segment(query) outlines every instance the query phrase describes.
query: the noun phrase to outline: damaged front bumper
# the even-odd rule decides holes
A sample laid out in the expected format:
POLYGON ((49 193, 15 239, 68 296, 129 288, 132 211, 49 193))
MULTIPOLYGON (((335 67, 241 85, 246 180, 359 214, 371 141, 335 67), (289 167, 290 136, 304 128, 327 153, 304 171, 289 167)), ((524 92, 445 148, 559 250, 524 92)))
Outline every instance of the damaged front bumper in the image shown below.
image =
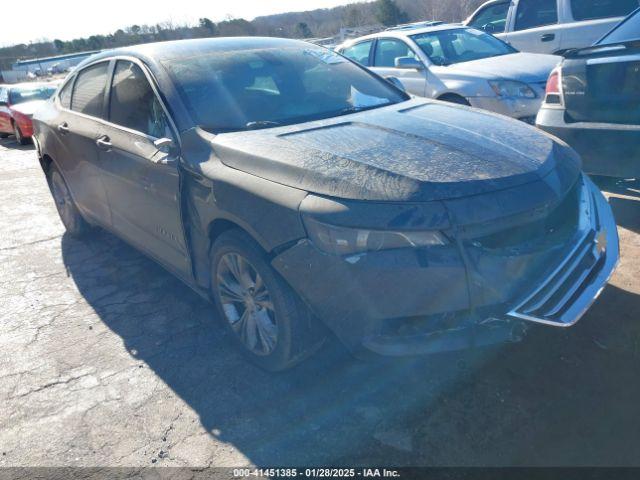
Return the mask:
POLYGON ((274 258, 272 264, 331 330, 353 351, 366 351, 389 356, 415 355, 458 350, 522 339, 529 326, 538 323, 566 328, 576 323, 603 290, 618 261, 618 237, 614 218, 608 203, 597 188, 586 176, 581 176, 577 186, 577 222, 570 235, 536 248, 524 249, 491 245, 489 241, 466 238, 446 246, 434 248, 389 250, 344 257, 322 253, 307 238, 274 258))

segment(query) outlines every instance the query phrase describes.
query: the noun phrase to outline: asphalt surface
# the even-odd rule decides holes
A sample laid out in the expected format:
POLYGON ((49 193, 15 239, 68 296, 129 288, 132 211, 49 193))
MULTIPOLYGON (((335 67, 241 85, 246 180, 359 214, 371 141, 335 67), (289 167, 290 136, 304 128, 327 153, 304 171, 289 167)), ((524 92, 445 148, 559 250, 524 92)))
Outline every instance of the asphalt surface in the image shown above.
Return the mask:
POLYGON ((640 183, 600 181, 602 187, 614 193, 610 198, 620 226, 622 257, 619 269, 595 306, 575 328, 563 330, 542 327, 532 332, 523 343, 468 353, 402 361, 364 362, 353 360, 338 347, 329 347, 298 368, 283 374, 267 374, 245 362, 215 321, 210 306, 167 272, 113 236, 101 231, 88 240, 78 241, 64 234, 33 149, 7 139, 0 142, 0 466, 90 466, 393 465, 397 466, 518 465, 640 465, 640 183))

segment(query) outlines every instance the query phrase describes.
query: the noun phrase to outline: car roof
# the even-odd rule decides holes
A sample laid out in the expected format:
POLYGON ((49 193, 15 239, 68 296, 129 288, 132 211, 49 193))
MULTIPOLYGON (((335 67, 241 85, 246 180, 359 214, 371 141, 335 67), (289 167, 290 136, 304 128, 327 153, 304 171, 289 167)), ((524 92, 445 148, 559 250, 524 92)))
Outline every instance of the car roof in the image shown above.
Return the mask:
POLYGON ((271 37, 218 37, 212 38, 166 41, 143 44, 104 51, 90 57, 78 65, 78 69, 89 63, 116 56, 129 56, 155 62, 161 62, 173 59, 199 55, 203 52, 209 53, 220 51, 246 50, 268 48, 281 48, 290 47, 309 48, 316 45, 304 41, 271 37))
POLYGON ((364 36, 349 40, 343 43, 340 47, 342 48, 364 40, 373 39, 382 37, 389 38, 407 38, 415 35, 432 32, 459 29, 463 28, 464 29, 471 28, 460 24, 453 24, 450 23, 410 29, 387 30, 364 36))

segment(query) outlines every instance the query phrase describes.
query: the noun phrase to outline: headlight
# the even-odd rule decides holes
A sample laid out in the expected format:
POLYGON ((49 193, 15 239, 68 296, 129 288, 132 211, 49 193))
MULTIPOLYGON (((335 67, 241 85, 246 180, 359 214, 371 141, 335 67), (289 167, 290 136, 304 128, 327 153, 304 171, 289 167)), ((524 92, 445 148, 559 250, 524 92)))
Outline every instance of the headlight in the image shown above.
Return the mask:
POLYGON ((532 99, 537 97, 537 96, 533 89, 526 84, 521 82, 508 80, 500 80, 498 81, 488 81, 491 87, 498 97, 507 98, 525 98, 532 99))
POLYGON ((350 228, 334 226, 322 223, 307 217, 303 217, 305 226, 311 240, 316 246, 325 252, 337 255, 348 255, 372 251, 377 251, 404 248, 415 248, 445 245, 449 243, 446 237, 440 231, 387 231, 350 228))

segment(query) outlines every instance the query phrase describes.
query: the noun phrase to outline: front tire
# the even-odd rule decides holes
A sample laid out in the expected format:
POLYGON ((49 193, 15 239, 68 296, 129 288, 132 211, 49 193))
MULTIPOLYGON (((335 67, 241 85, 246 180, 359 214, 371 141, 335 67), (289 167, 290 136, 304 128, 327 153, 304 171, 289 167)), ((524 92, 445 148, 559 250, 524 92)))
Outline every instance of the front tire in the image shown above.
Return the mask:
POLYGON ((270 265, 264 252, 256 242, 241 230, 229 230, 218 237, 211 249, 212 292, 219 316, 247 358, 259 367, 269 371, 280 371, 290 368, 314 353, 322 344, 325 338, 324 332, 308 309, 290 287, 270 265))
POLYGON ((61 220, 67 232, 76 237, 80 237, 84 236, 91 231, 91 227, 82 216, 71 196, 68 188, 58 168, 52 163, 47 172, 47 180, 61 220))

